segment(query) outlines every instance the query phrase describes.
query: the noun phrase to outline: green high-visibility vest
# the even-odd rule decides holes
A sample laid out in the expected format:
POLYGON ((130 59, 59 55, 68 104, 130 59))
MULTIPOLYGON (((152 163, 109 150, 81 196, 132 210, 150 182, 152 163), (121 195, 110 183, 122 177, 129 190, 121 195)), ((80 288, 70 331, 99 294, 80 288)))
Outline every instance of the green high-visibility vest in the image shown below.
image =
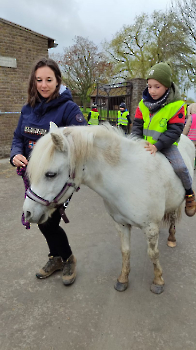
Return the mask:
MULTIPOLYGON (((139 107, 142 113, 144 122, 143 129, 143 133, 144 139, 151 143, 151 144, 155 144, 158 140, 159 136, 167 130, 167 124, 170 119, 181 109, 184 104, 186 109, 186 107, 185 102, 181 100, 171 103, 162 108, 158 111, 152 116, 151 117, 150 112, 143 102, 143 100, 141 100, 139 104, 139 107)), ((178 145, 177 141, 173 144, 178 145)))
POLYGON ((98 125, 99 123, 98 116, 99 118, 99 113, 94 111, 91 111, 91 116, 89 121, 88 124, 94 125, 98 125))
POLYGON ((116 124, 121 125, 125 125, 125 127, 128 123, 127 116, 129 113, 128 111, 123 112, 121 116, 121 111, 118 111, 118 123, 116 124))

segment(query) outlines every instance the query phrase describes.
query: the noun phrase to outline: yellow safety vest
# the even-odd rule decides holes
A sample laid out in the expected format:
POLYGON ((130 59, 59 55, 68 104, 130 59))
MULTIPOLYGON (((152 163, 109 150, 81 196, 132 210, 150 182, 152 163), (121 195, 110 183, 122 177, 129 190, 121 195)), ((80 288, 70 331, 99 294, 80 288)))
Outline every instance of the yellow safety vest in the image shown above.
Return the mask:
MULTIPOLYGON (((144 139, 151 143, 151 144, 155 144, 158 140, 159 136, 167 130, 167 124, 170 119, 181 109, 184 104, 185 106, 185 102, 181 100, 174 102, 170 103, 158 111, 152 116, 151 117, 149 109, 145 106, 145 105, 142 99, 139 104, 139 107, 142 113, 144 122, 143 129, 143 133, 144 139)), ((177 141, 173 144, 178 145, 177 141)))
POLYGON ((91 116, 89 121, 88 124, 94 125, 98 125, 99 123, 98 116, 99 118, 99 113, 94 111, 91 111, 91 116))
POLYGON ((130 113, 127 111, 123 112, 121 116, 121 111, 118 111, 118 123, 116 124, 121 125, 126 125, 124 126, 128 125, 127 115, 130 113))

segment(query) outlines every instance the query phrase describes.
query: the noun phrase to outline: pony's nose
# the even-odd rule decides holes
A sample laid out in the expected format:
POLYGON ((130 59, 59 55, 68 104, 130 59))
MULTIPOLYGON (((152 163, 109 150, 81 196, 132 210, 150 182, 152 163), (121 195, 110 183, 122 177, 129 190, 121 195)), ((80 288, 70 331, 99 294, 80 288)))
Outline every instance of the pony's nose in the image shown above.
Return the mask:
POLYGON ((30 211, 26 211, 25 214, 25 219, 28 221, 30 221, 31 216, 31 212, 30 211))

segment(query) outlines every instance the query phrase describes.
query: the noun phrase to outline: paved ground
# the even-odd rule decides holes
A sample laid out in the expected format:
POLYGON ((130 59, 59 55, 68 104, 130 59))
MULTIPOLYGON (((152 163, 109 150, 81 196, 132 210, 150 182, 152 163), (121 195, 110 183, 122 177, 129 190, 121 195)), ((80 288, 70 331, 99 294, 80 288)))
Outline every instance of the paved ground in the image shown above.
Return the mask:
MULTIPOLYGON (((153 276, 153 268, 146 251, 146 238, 139 229, 133 229, 132 238, 132 246, 130 284, 128 289, 123 293, 117 292, 113 287, 121 268, 120 240, 115 230, 113 222, 105 212, 102 200, 99 196, 86 187, 82 187, 78 193, 74 195, 66 212, 71 222, 66 225, 62 223, 66 230, 74 253, 78 261, 78 276, 74 285, 66 287, 62 284, 60 273, 55 274, 46 280, 36 280, 35 273, 46 261, 48 252, 45 240, 34 224, 30 230, 25 230, 20 221, 24 193, 23 184, 21 178, 15 174, 15 169, 10 166, 7 160, 0 160, 0 211, 1 233, 0 256, 1 275, 0 310, 0 350, 130 350, 196 350, 196 217, 188 218, 183 214, 181 223, 177 225, 177 247, 173 249, 167 247, 166 243, 168 234, 166 228, 161 229, 159 248, 160 252, 160 260, 164 271, 165 291, 162 295, 155 295, 149 291, 153 276)), ((196 180, 193 187, 196 189, 196 180)))

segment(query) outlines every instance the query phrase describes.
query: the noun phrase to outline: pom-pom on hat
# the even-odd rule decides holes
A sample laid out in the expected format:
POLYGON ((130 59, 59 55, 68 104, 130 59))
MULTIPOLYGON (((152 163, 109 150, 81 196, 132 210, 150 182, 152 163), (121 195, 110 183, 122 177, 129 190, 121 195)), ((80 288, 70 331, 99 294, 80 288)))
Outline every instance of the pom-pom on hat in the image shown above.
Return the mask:
POLYGON ((119 106, 119 108, 123 108, 126 109, 126 105, 123 101, 119 106))
POLYGON ((156 80, 163 85, 168 88, 171 87, 172 80, 171 79, 171 70, 170 66, 166 63, 160 62, 162 63, 155 64, 149 71, 147 76, 147 80, 150 79, 154 79, 156 80))

